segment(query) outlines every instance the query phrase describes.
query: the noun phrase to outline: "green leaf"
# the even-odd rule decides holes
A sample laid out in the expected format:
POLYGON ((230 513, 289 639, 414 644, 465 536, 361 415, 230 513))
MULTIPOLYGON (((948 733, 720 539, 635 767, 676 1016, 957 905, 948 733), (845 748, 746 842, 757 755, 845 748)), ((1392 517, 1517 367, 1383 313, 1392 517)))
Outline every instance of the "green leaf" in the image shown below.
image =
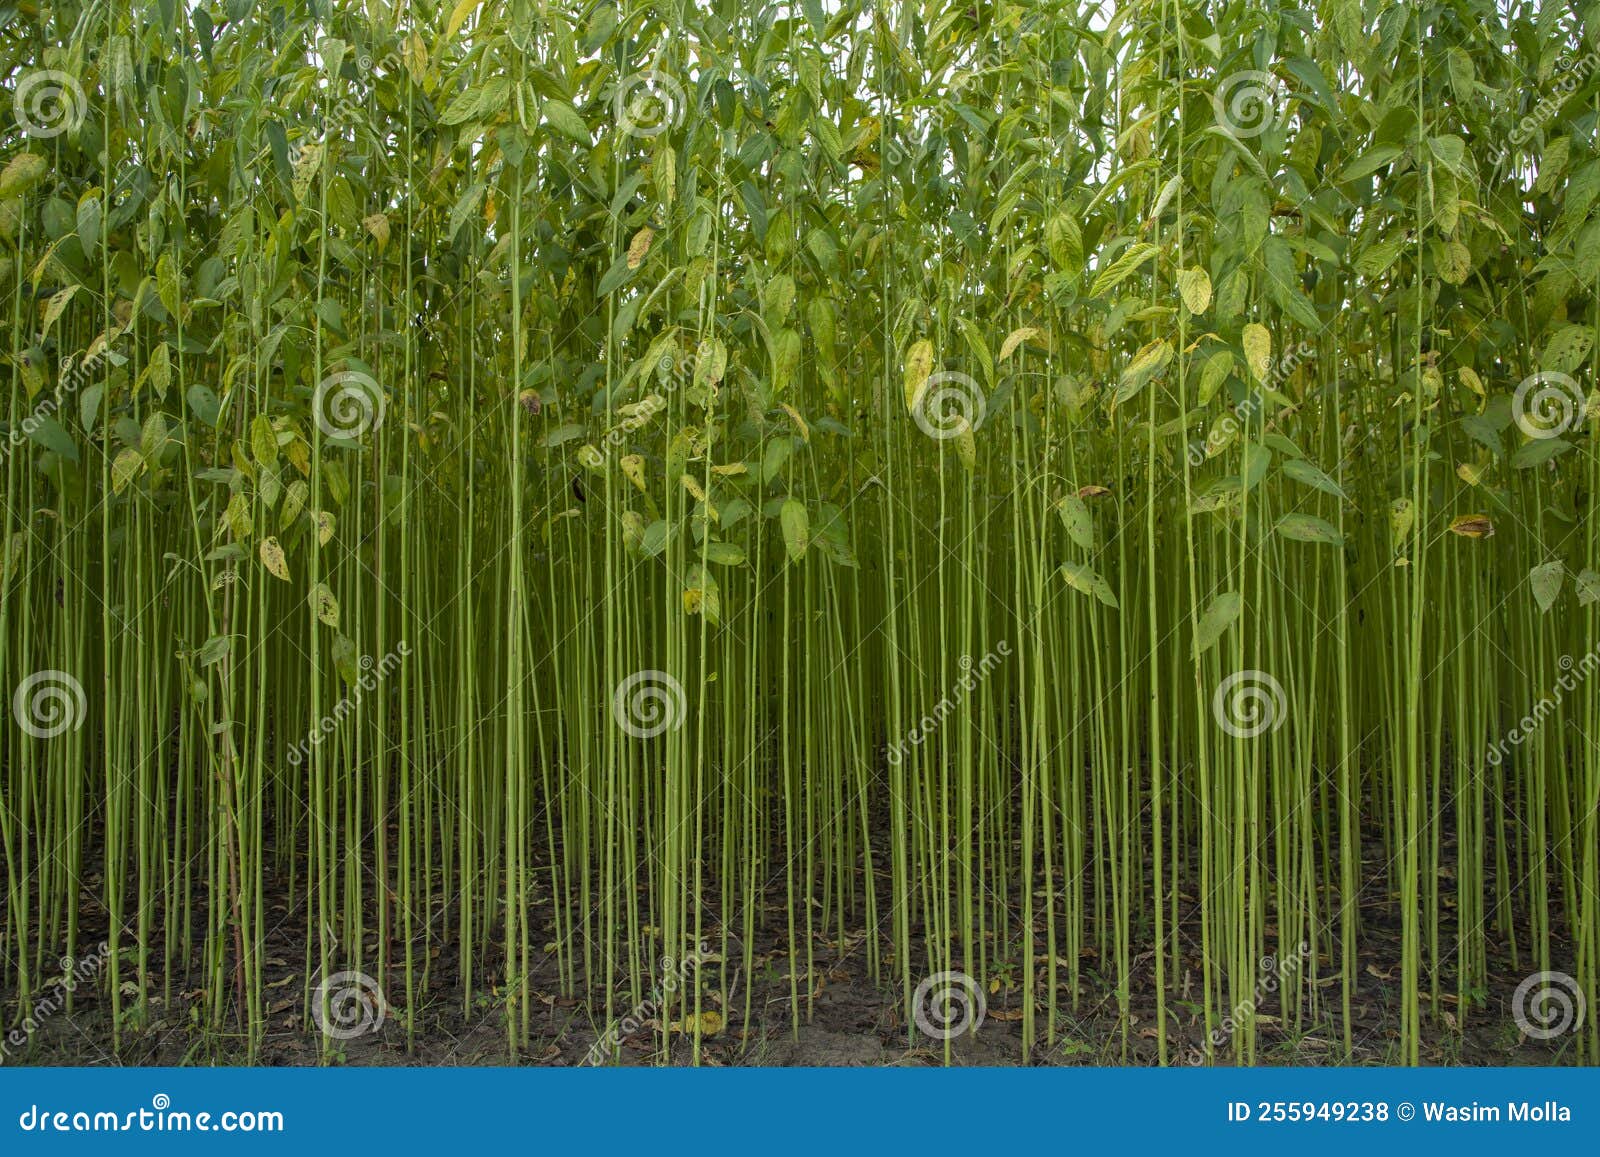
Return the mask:
POLYGON ((1322 519, 1306 514, 1293 513, 1283 516, 1276 525, 1275 530, 1284 537, 1296 541, 1343 546, 1344 540, 1337 528, 1322 519))
POLYGON ((1562 327, 1551 335, 1539 363, 1540 367, 1547 372, 1571 373, 1584 361, 1594 343, 1593 328, 1584 325, 1570 324, 1562 327))
POLYGON ((641 539, 641 553, 647 557, 653 557, 660 554, 665 548, 671 536, 671 525, 664 520, 657 519, 646 528, 641 539))
POLYGON ((1574 445, 1561 438, 1547 438, 1528 441, 1518 448, 1511 457, 1510 464, 1515 469, 1529 469, 1543 464, 1572 449, 1574 445))
POLYGON ((1558 560, 1532 568, 1527 576, 1533 596, 1541 612, 1548 612, 1554 604, 1561 590, 1565 575, 1564 564, 1558 560))
POLYGON ((220 403, 215 393, 205 385, 197 384, 189 387, 186 393, 186 400, 196 419, 206 426, 215 428, 220 416, 220 403))
POLYGON ((707 544, 705 555, 707 562, 718 565, 742 565, 746 560, 746 553, 744 549, 736 544, 722 541, 712 541, 707 544))
POLYGON ((1155 245, 1136 241, 1109 266, 1101 270, 1092 284, 1089 296, 1097 297, 1115 288, 1130 277, 1145 263, 1155 257, 1158 251, 1155 245))
POLYGON ((1100 574, 1085 564, 1068 562, 1061 565, 1060 572, 1069 585, 1075 590, 1098 599, 1101 602, 1114 608, 1118 608, 1118 601, 1110 586, 1100 574))
POLYGON ((592 143, 589 129, 583 118, 572 105, 562 100, 551 99, 544 102, 543 111, 546 119, 554 128, 575 141, 587 146, 592 143))
POLYGON ((809 518, 804 504, 796 499, 791 498, 784 501, 780 513, 780 521, 786 548, 791 562, 798 562, 805 554, 809 541, 809 518))
POLYGON ((1340 183, 1351 182, 1370 175, 1400 156, 1402 149, 1399 145, 1385 144, 1370 148, 1351 161, 1338 175, 1336 179, 1340 183))
POLYGON ((276 433, 265 414, 260 414, 253 419, 251 427, 251 439, 252 453, 257 463, 270 469, 275 468, 278 460, 278 450, 276 433))
POLYGON ((1300 459, 1290 459, 1283 464, 1283 472, 1292 479, 1302 484, 1343 499, 1348 497, 1335 480, 1315 465, 1300 459))
POLYGON ((1600 573, 1586 568, 1578 573, 1575 577, 1575 587, 1580 605, 1587 606, 1600 600, 1600 573))
POLYGON ((1248 441, 1243 448, 1243 462, 1241 472, 1241 484, 1243 489, 1248 491, 1254 488, 1266 475, 1272 459, 1272 452, 1262 444, 1248 441))
POLYGON ((227 636, 212 636, 205 641, 195 654, 195 658, 201 667, 208 667, 220 662, 228 656, 231 650, 231 639, 227 636))
POLYGON ((1085 502, 1074 494, 1066 494, 1057 502, 1057 512, 1071 540, 1083 550, 1092 550, 1094 543, 1094 533, 1091 515, 1085 502))
POLYGON ((1242 598, 1238 593, 1230 591, 1217 596, 1202 615, 1197 625, 1194 647, 1194 654, 1197 658, 1216 644, 1227 630, 1238 618, 1242 609, 1242 598))
POLYGON ((53 416, 47 414, 35 416, 28 433, 30 439, 47 449, 74 463, 79 462, 79 453, 75 443, 71 437, 53 416))

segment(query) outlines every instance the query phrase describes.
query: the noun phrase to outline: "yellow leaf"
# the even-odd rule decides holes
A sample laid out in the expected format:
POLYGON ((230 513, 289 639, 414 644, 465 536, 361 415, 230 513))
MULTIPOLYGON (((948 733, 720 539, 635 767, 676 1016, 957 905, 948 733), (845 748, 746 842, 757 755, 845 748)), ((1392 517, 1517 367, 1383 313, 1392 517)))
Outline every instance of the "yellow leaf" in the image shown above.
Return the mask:
POLYGON ((1210 305, 1212 289, 1208 273, 1203 269, 1197 267, 1179 272, 1177 279, 1178 289, 1186 307, 1190 313, 1196 315, 1203 314, 1210 305))
POLYGON ((643 457, 636 454, 630 454, 621 458, 619 464, 624 475, 642 494, 646 489, 643 457))
POLYGON ((276 537, 269 536, 261 541, 259 552, 262 563, 272 575, 286 582, 291 581, 283 550, 276 537))
POLYGON ((450 14, 443 39, 448 40, 453 37, 480 3, 480 0, 459 0, 450 14))
POLYGON ((634 235, 630 242, 627 253, 627 265, 629 269, 637 269, 642 264, 650 249, 654 235, 654 229, 647 225, 640 228, 634 235))
POLYGON ((365 217, 362 223, 367 232, 374 238, 380 253, 386 248, 390 237, 390 224, 387 215, 381 212, 365 217))
POLYGON ((794 407, 786 403, 782 403, 781 407, 791 418, 803 440, 808 443, 810 439, 809 426, 794 407))
POLYGON ((904 396, 908 410, 915 411, 922 389, 931 373, 933 361, 933 347, 927 339, 916 341, 907 351, 904 370, 904 396))
POLYGON ((117 456, 113 463, 111 472, 112 486, 114 494, 120 494, 126 487, 145 467, 145 461, 138 450, 126 447, 117 456))
POLYGON ((1456 469, 1456 473, 1461 480, 1471 486, 1479 485, 1482 475, 1481 469, 1473 464, 1461 463, 1456 469))
POLYGON ((1458 517, 1451 522, 1449 529, 1452 533, 1465 537, 1480 539, 1494 535, 1494 527, 1490 518, 1483 514, 1472 514, 1458 517))
POLYGON ((1004 361, 1024 342, 1038 335, 1040 331, 1035 327, 1022 327, 1009 334, 1002 344, 997 360, 1004 361))
POLYGON ((705 1010, 696 1016, 690 1016, 681 1021, 673 1021, 669 1027, 670 1031, 686 1034, 693 1034, 697 1029, 702 1036, 716 1035, 721 1032, 724 1026, 724 1019, 721 1013, 714 1010, 705 1010))
POLYGON ((57 293, 51 297, 44 311, 42 327, 42 335, 47 335, 79 288, 76 284, 57 293))
POLYGON ((1245 325, 1242 337, 1243 346, 1248 366, 1257 380, 1264 384, 1267 380, 1271 360, 1272 340, 1269 331, 1257 322, 1245 325))

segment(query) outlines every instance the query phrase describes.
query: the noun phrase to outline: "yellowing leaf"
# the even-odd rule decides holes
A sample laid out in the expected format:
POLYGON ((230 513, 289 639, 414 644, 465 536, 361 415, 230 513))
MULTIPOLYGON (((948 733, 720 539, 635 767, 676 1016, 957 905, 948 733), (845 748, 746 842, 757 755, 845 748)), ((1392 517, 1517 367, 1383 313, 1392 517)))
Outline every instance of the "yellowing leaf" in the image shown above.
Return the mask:
POLYGON ((1483 514, 1471 514, 1454 518, 1448 527, 1451 532, 1461 536, 1476 539, 1488 538, 1494 534, 1494 527, 1490 518, 1483 514))
POLYGON ((259 414, 253 419, 251 427, 251 449, 256 462, 270 469, 276 465, 278 457, 276 434, 268 417, 264 414, 259 414))
POLYGON ((330 627, 337 629, 339 625, 340 612, 338 603, 330 588, 324 583, 319 582, 311 590, 308 597, 308 603, 318 619, 330 627))
POLYGON ((59 319, 65 308, 80 287, 74 284, 53 295, 48 302, 44 311, 42 326, 42 334, 47 335, 55 323, 59 319))
POLYGON ((784 501, 780 511, 780 519, 785 545, 791 561, 798 562, 804 555, 809 542, 809 517, 805 506, 798 500, 791 498, 784 501))
POLYGON ((654 229, 647 225, 640 228, 634 235, 630 242, 627 252, 627 268, 636 270, 643 262, 650 250, 654 235, 654 229))
POLYGON ((923 387, 931 373, 933 361, 933 348, 929 340, 923 339, 916 342, 908 349, 905 360, 903 384, 905 401, 908 409, 914 412, 923 387))
POLYGON ((1060 572, 1063 577, 1073 589, 1096 598, 1101 602, 1114 608, 1118 607, 1118 601, 1110 586, 1100 574, 1085 564, 1068 562, 1061 565, 1060 572))
POLYGON ((1017 328, 1008 335, 1002 344, 997 360, 1004 361, 1024 342, 1038 335, 1040 331, 1037 327, 1030 327, 1017 328))
POLYGON ((673 1021, 669 1026, 669 1031, 690 1035, 698 1031, 703 1036, 715 1035, 721 1032, 724 1026, 724 1019, 721 1013, 714 1010, 704 1010, 697 1016, 691 1015, 680 1021, 673 1021))
POLYGON ((1205 312, 1210 304, 1212 289, 1209 276, 1204 269, 1197 267, 1179 272, 1177 279, 1178 288, 1185 306, 1191 314, 1199 315, 1205 312))
POLYGON ((111 474, 112 486, 114 494, 120 494, 145 467, 145 460, 137 449, 125 448, 116 457, 112 465, 111 474))
POLYGON ((458 0, 449 17, 444 34, 445 41, 452 38, 479 4, 482 0, 458 0))
POLYGON ((1271 360, 1272 340, 1269 331, 1263 326, 1257 323, 1249 323, 1243 328, 1242 341, 1247 364, 1256 380, 1264 384, 1267 380, 1271 360))
POLYGON ((798 411, 792 405, 782 402, 781 407, 790 417, 803 441, 810 443, 810 428, 798 411))
POLYGON ((386 214, 381 212, 372 214, 362 220, 363 227, 375 240, 380 254, 386 247, 390 237, 390 223, 386 214))
POLYGON ((261 541, 259 552, 262 563, 271 574, 283 581, 291 581, 283 549, 276 538, 269 536, 261 541))

